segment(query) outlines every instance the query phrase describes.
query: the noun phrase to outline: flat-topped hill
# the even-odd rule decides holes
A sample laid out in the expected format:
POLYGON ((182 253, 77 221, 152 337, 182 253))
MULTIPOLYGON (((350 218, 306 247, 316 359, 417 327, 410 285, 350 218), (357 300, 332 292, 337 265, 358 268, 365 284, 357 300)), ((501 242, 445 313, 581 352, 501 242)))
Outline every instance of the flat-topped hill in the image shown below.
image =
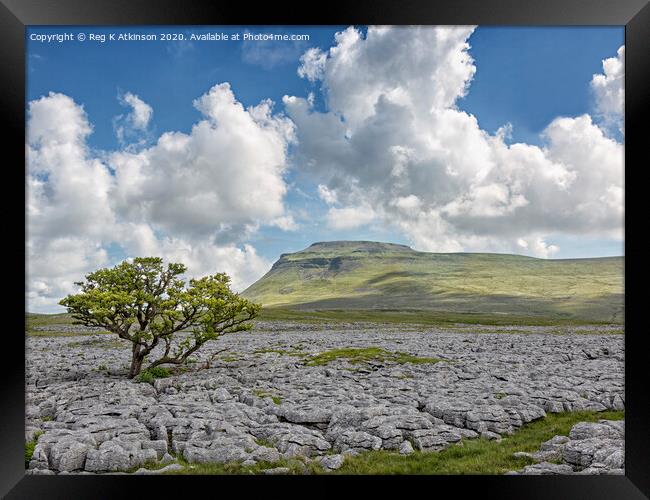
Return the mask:
POLYGON ((623 275, 624 257, 613 257, 578 259, 542 259, 518 255, 483 253, 432 253, 416 251, 405 245, 365 241, 316 242, 302 251, 282 255, 268 273, 241 294, 264 305, 305 310, 347 309, 423 310, 462 313, 505 314, 622 322, 624 308, 623 275))

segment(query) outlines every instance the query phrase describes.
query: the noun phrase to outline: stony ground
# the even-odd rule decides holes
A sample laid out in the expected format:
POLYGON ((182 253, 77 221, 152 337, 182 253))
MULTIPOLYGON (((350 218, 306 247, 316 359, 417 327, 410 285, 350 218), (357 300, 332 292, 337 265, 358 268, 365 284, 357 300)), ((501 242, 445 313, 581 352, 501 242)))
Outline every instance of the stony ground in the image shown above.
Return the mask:
MULTIPOLYGON (((103 473, 137 469, 144 464, 174 462, 173 455, 181 453, 189 462, 273 462, 282 457, 304 456, 334 470, 341 465, 345 454, 383 448, 409 454, 414 449, 439 451, 465 438, 484 436, 495 440, 550 412, 586 410, 624 409, 624 336, 603 334, 607 327, 562 329, 560 334, 557 327, 498 327, 463 326, 447 329, 364 324, 258 323, 253 332, 227 335, 202 350, 185 372, 147 384, 125 379, 130 354, 128 344, 109 334, 63 337, 27 337, 27 402, 26 442, 38 437, 29 473, 103 473), (310 357, 331 349, 376 347, 423 357, 439 358, 440 362, 419 364, 378 361, 355 364, 339 359, 323 366, 309 366, 310 357), (210 364, 205 364, 212 354, 223 349, 210 364)), ((535 458, 540 463, 527 467, 521 473, 622 473, 623 428, 621 422, 577 425, 569 437, 544 444, 535 458)))
POLYGON ((520 471, 513 471, 509 474, 624 474, 624 421, 615 421, 601 420, 597 423, 589 422, 581 422, 573 426, 568 436, 555 436, 541 445, 540 450, 534 453, 519 452, 514 455, 526 456, 532 459, 537 463, 525 467, 520 471))

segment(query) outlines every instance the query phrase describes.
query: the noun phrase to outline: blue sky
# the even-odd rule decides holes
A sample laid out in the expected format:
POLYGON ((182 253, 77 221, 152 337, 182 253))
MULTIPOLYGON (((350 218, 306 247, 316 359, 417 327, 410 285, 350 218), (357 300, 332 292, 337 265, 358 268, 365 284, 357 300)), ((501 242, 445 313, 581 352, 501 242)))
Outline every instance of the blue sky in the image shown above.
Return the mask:
MULTIPOLYGON (((160 132, 168 130, 188 131, 200 116, 191 103, 216 83, 225 81, 230 82, 240 102, 247 106, 256 104, 263 99, 269 98, 281 106, 281 97, 286 94, 302 94, 309 90, 309 83, 297 76, 298 59, 304 50, 315 45, 325 47, 332 43, 334 33, 342 28, 296 28, 290 31, 309 34, 310 42, 275 42, 274 49, 281 51, 287 46, 286 52, 269 66, 263 63, 264 58, 246 58, 247 51, 262 44, 258 42, 228 41, 219 42, 177 41, 102 43, 98 42, 40 43, 28 40, 28 60, 27 99, 31 100, 52 91, 65 93, 84 105, 87 112, 92 118, 95 128, 89 142, 94 148, 111 149, 117 147, 112 125, 112 117, 124 111, 116 97, 120 91, 130 91, 140 96, 154 108, 156 129, 160 132)), ((140 27, 132 28, 143 33, 180 32, 188 35, 192 33, 241 33, 255 28, 237 27, 183 27, 179 29, 140 27)), ((53 33, 53 28, 31 27, 29 33, 53 33)), ((113 33, 121 31, 117 28, 93 28, 93 33, 113 33)), ((76 34, 90 29, 74 27, 64 31, 76 34)), ((264 32, 289 32, 285 29, 275 28, 264 32)))
MULTIPOLYGON (((228 81, 236 90, 238 98, 245 105, 255 104, 269 97, 278 104, 284 94, 302 95, 310 90, 310 84, 297 76, 298 58, 306 48, 316 46, 325 49, 332 44, 335 34, 346 26, 264 29, 272 33, 292 32, 309 34, 310 42, 289 42, 285 57, 266 67, 257 61, 245 60, 245 42, 160 42, 156 43, 126 42, 115 44, 96 42, 42 43, 29 40, 29 33, 51 33, 58 29, 43 27, 29 27, 27 42, 28 64, 27 99, 35 99, 53 90, 74 96, 93 118, 95 129, 89 141, 94 147, 108 149, 116 147, 111 119, 122 111, 116 97, 120 90, 128 90, 144 98, 156 111, 157 129, 187 131, 198 117, 198 113, 189 103, 217 82, 228 81)), ((623 27, 501 27, 488 26, 477 28, 470 38, 471 52, 478 68, 468 96, 461 100, 460 107, 475 115, 484 129, 494 131, 508 121, 514 125, 513 139, 531 143, 540 141, 538 135, 554 117, 562 115, 572 116, 591 111, 591 98, 586 83, 601 70, 602 59, 613 56, 624 42, 625 34, 623 27)), ((198 33, 213 32, 236 33, 254 29, 243 27, 221 27, 216 29, 193 27, 155 29, 147 27, 137 28, 143 32, 169 32, 198 33)), ((98 33, 116 32, 115 28, 92 27, 92 31, 98 33)), ((85 32, 91 28, 72 27, 63 31, 74 33, 85 32)))
MULTIPOLYGON (((187 131, 198 117, 198 113, 189 103, 217 82, 229 81, 243 104, 251 105, 269 97, 278 104, 284 94, 302 95, 310 90, 310 84, 297 75, 298 58, 306 48, 316 46, 326 49, 333 43, 334 34, 347 26, 264 29, 264 32, 292 32, 309 34, 310 42, 291 42, 285 57, 266 67, 245 58, 245 42, 125 42, 117 44, 84 42, 44 43, 29 40, 29 34, 50 33, 57 31, 86 32, 88 28, 29 27, 27 42, 28 64, 27 99, 31 100, 52 91, 64 92, 81 102, 92 117, 95 129, 88 142, 94 147, 108 149, 116 147, 111 119, 123 111, 115 97, 120 90, 128 90, 142 97, 155 109, 157 129, 187 131)), ((471 93, 459 102, 460 107, 477 116, 482 127, 492 132, 508 121, 514 125, 513 139, 531 143, 539 141, 538 135, 554 117, 562 115, 572 116, 591 111, 591 98, 585 84, 601 69, 602 60, 613 56, 624 41, 624 29, 620 27, 478 27, 469 39, 478 70, 471 84, 471 93)), ((213 32, 236 33, 255 29, 243 27, 191 27, 155 29, 140 26, 139 32, 213 32)), ((106 33, 120 31, 115 28, 91 28, 94 33, 106 33)), ((249 46, 260 42, 248 42, 249 46)))
POLYGON ((622 28, 562 27, 479 27, 469 40, 472 46, 470 52, 476 60, 478 69, 471 86, 471 91, 461 103, 461 107, 477 116, 482 127, 492 132, 506 122, 513 123, 513 140, 539 144, 539 134, 556 116, 573 116, 592 111, 593 99, 585 85, 594 74, 602 71, 602 60, 612 56, 618 47, 624 44, 624 32, 622 28))
MULTIPOLYGON (((109 163, 108 156, 127 147, 116 135, 115 118, 127 116, 131 109, 119 98, 130 92, 154 110, 137 145, 129 145, 131 153, 152 147, 164 132, 192 133, 192 126, 204 118, 193 102, 219 83, 228 82, 236 100, 248 108, 270 98, 274 103, 273 116, 288 116, 298 125, 300 112, 282 102, 285 95, 305 99, 312 93, 311 115, 303 117, 306 124, 318 113, 352 123, 353 108, 334 107, 345 100, 342 86, 357 80, 335 68, 335 57, 331 54, 320 78, 300 77, 301 57, 307 50, 317 48, 323 54, 336 45, 335 33, 345 31, 346 26, 310 27, 128 27, 132 33, 183 33, 187 39, 192 33, 296 33, 309 35, 309 41, 248 42, 238 41, 132 41, 116 42, 70 41, 48 43, 34 40, 34 36, 60 33, 105 35, 126 31, 117 27, 30 27, 27 31, 27 104, 52 92, 66 95, 83 108, 93 131, 84 138, 90 155, 109 163)), ((512 132, 504 137, 504 144, 522 143, 542 148, 547 144, 541 135, 555 118, 591 115, 596 124, 597 97, 589 85, 595 74, 603 73, 603 60, 617 57, 617 51, 624 43, 624 27, 477 27, 466 39, 476 72, 468 80, 467 95, 455 97, 455 109, 474 116, 482 133, 494 136, 499 128, 509 123, 512 132)), ((421 219, 405 219, 401 225, 390 223, 391 216, 375 201, 360 199, 359 190, 347 192, 339 186, 346 171, 335 172, 330 156, 313 157, 319 145, 297 125, 297 141, 289 142, 282 177, 287 189, 282 199, 286 213, 293 215, 298 227, 290 231, 265 222, 230 241, 234 245, 252 244, 258 255, 271 262, 281 253, 299 250, 316 241, 339 239, 367 239, 407 243, 423 249, 483 249, 467 232, 446 247, 426 246, 435 235, 421 235, 421 219), (331 223, 333 214, 359 213, 359 206, 375 213, 366 224, 331 223), (339 185, 337 202, 327 202, 317 186, 334 189, 339 185), (305 161, 324 166, 304 168, 305 161), (335 211, 352 207, 354 212, 335 211)), ((559 247, 547 256, 558 258, 622 255, 622 240, 583 225, 560 223, 535 230, 534 235, 542 234, 545 248, 559 247)), ((360 51, 371 50, 365 27, 358 27, 357 56, 372 72, 372 60, 360 51)), ((99 243, 113 260, 125 257, 130 251, 104 239, 99 243)), ((622 143, 622 131, 600 124, 611 140, 622 143)), ((507 251, 512 247, 496 248, 500 228, 484 250, 507 251)), ((394 57, 397 65, 403 57, 397 42, 386 58, 394 57)), ((460 231, 468 222, 462 217, 453 220, 452 231, 460 231)), ((455 209, 474 195, 458 196, 455 209)), ((521 243, 520 250, 530 254, 532 245, 521 243)), ((484 223, 474 233, 483 239, 484 223)), ((508 230, 502 230, 514 241, 520 241, 508 230)), ((398 199, 405 199, 412 193, 404 191, 398 199)), ((372 75, 364 85, 374 85, 372 75)), ((564 220, 562 214, 548 217, 564 220)), ((362 188, 378 188, 372 183, 362 188)), ((369 91, 359 88, 360 96, 369 91)), ((155 227, 156 234, 165 230, 155 227)))

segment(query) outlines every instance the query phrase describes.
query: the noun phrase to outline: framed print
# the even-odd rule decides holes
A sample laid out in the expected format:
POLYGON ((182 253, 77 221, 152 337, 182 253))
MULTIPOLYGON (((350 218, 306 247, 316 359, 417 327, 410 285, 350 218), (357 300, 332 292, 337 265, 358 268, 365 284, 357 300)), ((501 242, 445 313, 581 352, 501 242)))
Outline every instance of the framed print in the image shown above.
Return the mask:
POLYGON ((647 104, 650 7, 644 1, 484 2, 361 2, 329 5, 310 15, 295 2, 261 8, 200 2, 2 2, 2 108, 12 173, 24 186, 5 213, 24 203, 26 218, 6 217, 24 239, 24 300, 7 285, 16 306, 4 309, 13 333, 16 307, 25 309, 25 337, 5 353, 2 492, 9 498, 56 497, 107 498, 130 493, 142 481, 166 495, 187 494, 190 480, 209 488, 291 485, 362 483, 364 488, 453 488, 457 493, 502 498, 645 498, 650 493, 648 407, 639 291, 640 233, 633 225, 641 183, 643 118, 647 104))

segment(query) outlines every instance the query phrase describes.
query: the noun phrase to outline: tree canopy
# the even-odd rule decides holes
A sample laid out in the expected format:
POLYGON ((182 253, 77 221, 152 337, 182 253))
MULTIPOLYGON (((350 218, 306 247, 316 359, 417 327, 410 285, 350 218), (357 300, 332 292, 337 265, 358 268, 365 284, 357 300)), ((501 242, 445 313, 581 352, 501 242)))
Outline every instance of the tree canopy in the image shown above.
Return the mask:
POLYGON ((148 365, 148 369, 164 364, 180 364, 207 342, 229 333, 250 330, 253 324, 248 322, 259 314, 261 306, 241 297, 230 289, 230 278, 223 272, 197 279, 190 279, 188 285, 180 276, 187 270, 184 264, 170 263, 165 267, 160 257, 140 257, 119 264, 112 268, 100 269, 85 276, 85 281, 74 283, 81 287, 81 292, 64 298, 59 303, 67 308, 78 324, 101 327, 132 343, 132 358, 129 379, 139 374, 145 359, 158 346, 162 346, 162 355, 148 365), (185 333, 178 341, 174 341, 180 331, 185 333))

